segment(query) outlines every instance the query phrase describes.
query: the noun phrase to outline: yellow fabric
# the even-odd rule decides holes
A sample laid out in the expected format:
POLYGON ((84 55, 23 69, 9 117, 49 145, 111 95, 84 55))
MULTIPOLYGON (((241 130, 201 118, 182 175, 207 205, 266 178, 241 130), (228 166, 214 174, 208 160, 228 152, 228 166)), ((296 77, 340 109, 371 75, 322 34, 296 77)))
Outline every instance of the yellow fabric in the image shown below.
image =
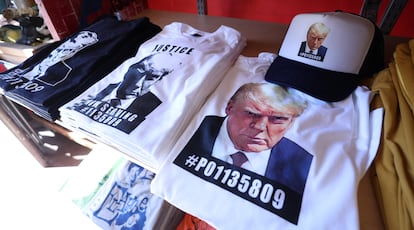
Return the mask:
POLYGON ((375 92, 380 99, 385 111, 384 118, 382 139, 378 154, 374 162, 374 168, 376 175, 376 180, 378 199, 384 223, 386 229, 393 230, 410 230, 414 229, 414 112, 414 39, 407 43, 399 44, 394 53, 394 59, 387 68, 377 74, 370 88, 375 92))

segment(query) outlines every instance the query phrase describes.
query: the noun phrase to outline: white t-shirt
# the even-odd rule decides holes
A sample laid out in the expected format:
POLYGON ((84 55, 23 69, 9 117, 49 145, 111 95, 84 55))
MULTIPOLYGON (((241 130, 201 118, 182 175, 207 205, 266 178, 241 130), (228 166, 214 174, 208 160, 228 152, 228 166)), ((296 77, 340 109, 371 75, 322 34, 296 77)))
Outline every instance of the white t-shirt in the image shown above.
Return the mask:
POLYGON ((151 39, 141 45, 135 57, 127 60, 110 74, 73 100, 60 108, 62 122, 68 125, 92 134, 105 143, 112 145, 124 152, 133 159, 137 159, 150 169, 156 171, 167 154, 188 123, 204 102, 209 94, 215 89, 246 44, 245 40, 238 31, 226 26, 219 27, 216 31, 210 33, 198 30, 186 24, 175 22, 164 27, 162 31, 151 39), (148 81, 143 85, 133 81, 144 78, 148 81))
POLYGON ((103 229, 153 229, 159 216, 160 210, 164 201, 150 192, 150 183, 154 176, 153 173, 129 161, 124 161, 116 170, 103 184, 96 192, 91 200, 82 208, 82 212, 92 220, 92 221, 103 229))
MULTIPOLYGON (((264 82, 264 75, 271 62, 267 53, 255 58, 250 58, 241 56, 222 82, 190 124, 170 153, 170 157, 158 172, 151 185, 151 191, 182 210, 204 220, 218 229, 353 229, 359 229, 357 197, 357 190, 359 182, 374 158, 379 142, 383 112, 382 108, 370 112, 371 92, 364 87, 359 87, 345 100, 333 103, 328 103, 299 92, 308 102, 307 108, 295 121, 284 137, 284 143, 291 143, 285 152, 294 148, 303 155, 303 161, 298 158, 279 165, 274 171, 279 169, 288 170, 304 162, 306 175, 303 187, 295 190, 291 187, 289 179, 277 181, 282 178, 271 179, 250 171, 236 168, 213 157, 199 154, 204 145, 190 145, 207 116, 213 115, 224 117, 227 101, 240 86, 248 82, 264 82)), ((284 156, 282 149, 276 156, 284 156)), ((204 144, 209 145, 208 139, 204 139, 204 144)))

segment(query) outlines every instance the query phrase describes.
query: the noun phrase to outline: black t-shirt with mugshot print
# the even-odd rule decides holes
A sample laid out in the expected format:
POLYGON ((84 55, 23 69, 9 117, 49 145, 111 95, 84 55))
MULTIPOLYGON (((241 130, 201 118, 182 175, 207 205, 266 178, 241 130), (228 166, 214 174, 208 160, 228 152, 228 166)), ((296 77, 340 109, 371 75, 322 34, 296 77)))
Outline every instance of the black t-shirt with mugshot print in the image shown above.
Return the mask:
POLYGON ((58 119, 58 108, 65 103, 79 94, 106 75, 128 58, 135 55, 141 44, 161 31, 160 27, 152 23, 145 17, 130 21, 119 21, 115 18, 107 16, 67 38, 47 46, 18 66, 0 74, 0 86, 3 90, 5 95, 50 120, 58 119))

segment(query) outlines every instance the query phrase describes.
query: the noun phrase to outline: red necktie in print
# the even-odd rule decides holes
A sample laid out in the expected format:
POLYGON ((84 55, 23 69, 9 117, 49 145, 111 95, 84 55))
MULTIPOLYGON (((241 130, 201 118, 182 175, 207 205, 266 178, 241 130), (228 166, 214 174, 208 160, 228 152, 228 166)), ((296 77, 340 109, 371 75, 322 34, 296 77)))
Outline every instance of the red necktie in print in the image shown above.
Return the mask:
POLYGON ((246 156, 243 152, 238 151, 238 152, 235 153, 230 155, 233 161, 233 164, 239 167, 248 160, 246 156))

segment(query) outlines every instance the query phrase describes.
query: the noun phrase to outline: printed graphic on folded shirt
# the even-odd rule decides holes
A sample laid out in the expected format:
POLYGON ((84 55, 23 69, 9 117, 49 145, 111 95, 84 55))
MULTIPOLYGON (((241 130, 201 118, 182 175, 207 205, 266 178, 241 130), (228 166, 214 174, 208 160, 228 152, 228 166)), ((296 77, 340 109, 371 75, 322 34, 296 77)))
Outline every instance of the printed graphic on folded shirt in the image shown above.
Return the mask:
POLYGON ((131 162, 128 162, 116 172, 97 193, 87 206, 83 208, 83 212, 95 223, 103 229, 150 229, 153 225, 161 206, 163 200, 151 193, 149 187, 150 183, 154 176, 154 174, 138 165, 131 162))
POLYGON ((85 30, 78 33, 69 40, 65 41, 55 49, 37 65, 30 66, 25 69, 15 68, 9 71, 8 73, 1 77, 1 79, 10 84, 9 89, 15 88, 27 90, 28 92, 35 93, 40 92, 47 86, 53 87, 65 81, 65 80, 74 69, 65 62, 65 61, 76 55, 79 52, 93 45, 99 41, 97 33, 93 31, 89 31, 85 30), (60 74, 56 75, 49 74, 45 74, 50 68, 58 66, 60 62, 60 74))
POLYGON ((161 102, 155 95, 150 92, 145 94, 134 99, 128 108, 120 108, 116 105, 113 104, 113 101, 119 99, 110 99, 110 101, 104 101, 100 99, 98 94, 95 98, 83 100, 80 102, 75 104, 72 109, 92 119, 96 122, 115 128, 123 132, 128 134, 138 126, 141 122, 145 120, 145 117, 161 104, 161 102))
POLYGON ((159 98, 150 91, 153 85, 160 81, 182 65, 181 61, 175 62, 171 59, 172 53, 160 53, 154 53, 129 66, 127 71, 119 82, 109 84, 94 95, 90 95, 85 99, 83 99, 79 102, 75 103, 72 109, 92 119, 96 122, 113 127, 128 134, 137 127, 140 123, 144 121, 146 116, 156 109, 162 102, 159 98))
MULTIPOLYGON (((292 223, 297 224, 299 217, 304 189, 313 156, 294 142, 284 137, 283 137, 270 149, 270 154, 264 174, 262 175, 256 172, 239 167, 213 156, 213 152, 214 145, 222 127, 229 127, 228 123, 224 123, 226 118, 217 116, 206 116, 197 130, 187 144, 174 161, 175 164, 203 180, 207 181, 220 187, 271 212, 287 220, 292 223)), ((254 154, 263 154, 261 151, 254 154)), ((226 144, 233 146, 233 143, 226 144)))

